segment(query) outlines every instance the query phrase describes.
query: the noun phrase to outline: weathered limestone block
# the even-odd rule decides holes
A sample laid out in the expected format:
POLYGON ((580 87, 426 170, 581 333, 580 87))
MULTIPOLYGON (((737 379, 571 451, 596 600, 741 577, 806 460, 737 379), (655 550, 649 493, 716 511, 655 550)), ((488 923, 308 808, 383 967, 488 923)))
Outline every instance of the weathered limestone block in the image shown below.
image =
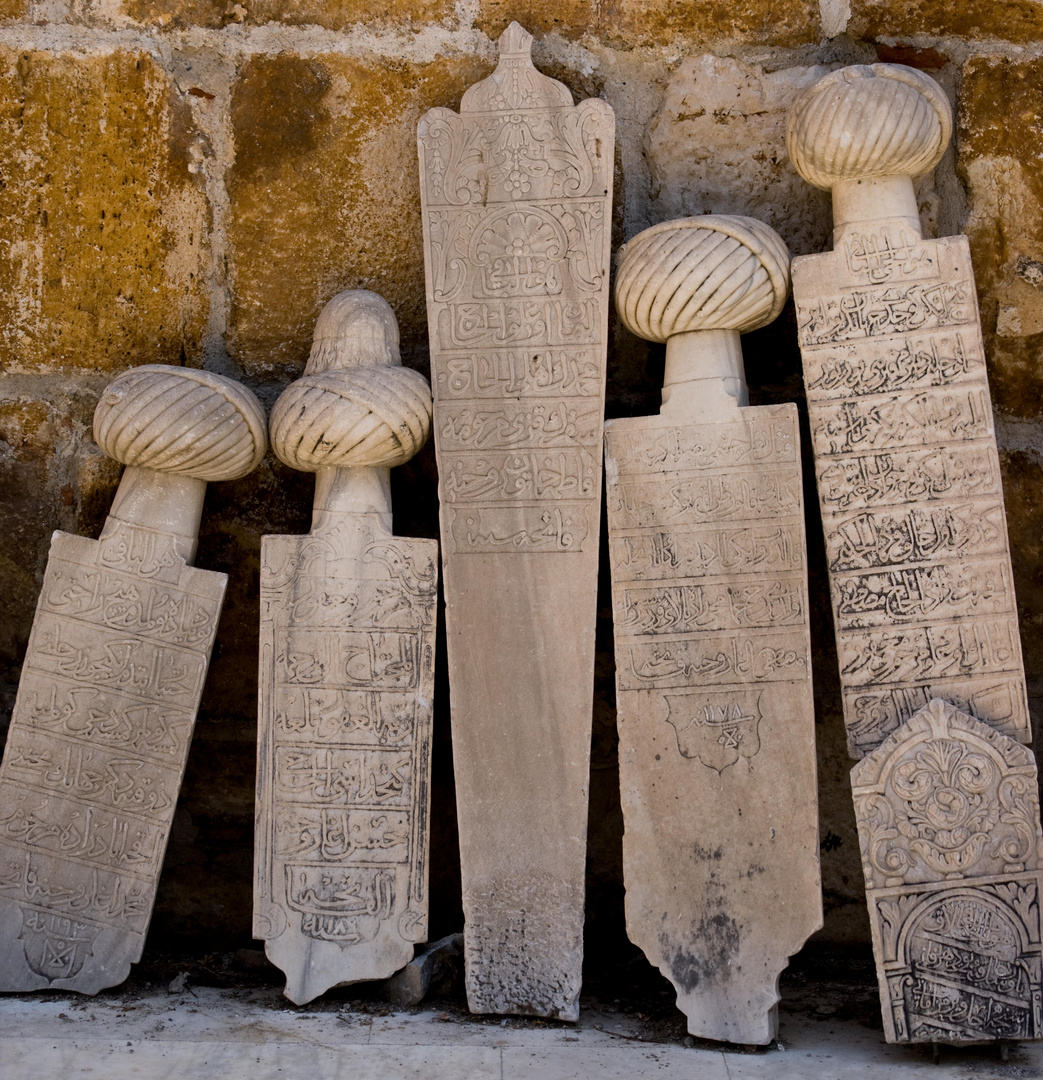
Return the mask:
POLYGON ((142 951, 225 588, 227 576, 191 567, 207 481, 243 477, 257 465, 266 447, 264 413, 253 395, 235 382, 202 371, 158 365, 131 369, 108 386, 95 412, 94 437, 105 452, 127 466, 100 540, 55 532, 0 772, 0 990, 62 989, 91 993, 122 982, 142 951))
POLYGON ((1043 844, 1039 817, 1037 769, 1030 750, 937 698, 915 714, 853 768, 851 775, 886 1035, 888 1042, 963 1042, 993 1039, 1038 1039, 1043 1037, 1043 947, 1041 943, 1040 897, 1043 844))
POLYGON ((871 750, 929 700, 939 696, 1010 736, 1030 741, 1029 718, 995 435, 968 243, 964 236, 923 241, 911 178, 936 164, 949 140, 952 124, 948 100, 933 80, 909 67, 877 65, 837 70, 807 90, 792 112, 786 142, 797 170, 814 186, 833 189, 834 252, 793 260, 794 292, 827 553, 849 749, 855 758, 871 750))
POLYGON ((362 22, 371 28, 376 24, 421 25, 453 16, 453 0, 247 0, 234 4, 224 0, 119 0, 118 7, 123 17, 145 26, 167 29, 195 27, 219 28, 230 24, 261 25, 268 23, 319 26, 334 30, 346 30, 362 22))
POLYGON ((0 361, 5 372, 96 371, 114 374, 134 363, 163 362, 198 355, 207 319, 208 211, 203 187, 189 169, 201 143, 187 107, 167 73, 147 52, 122 50, 88 55, 71 51, 56 54, 5 46, 0 47, 0 312, 0 361))
POLYGON ((466 91, 459 115, 443 108, 426 113, 419 125, 421 185, 446 599, 447 639, 463 889, 467 994, 471 1011, 577 1018, 581 973, 585 847, 592 701, 608 294, 613 123, 610 107, 595 99, 574 107, 568 89, 532 68, 530 35, 513 23, 500 38, 500 60, 494 75, 466 91))
POLYGON ((793 404, 749 408, 739 336, 776 319, 787 297, 789 252, 771 228, 752 218, 710 215, 663 223, 638 235, 625 247, 616 282, 616 312, 634 334, 668 344, 661 414, 606 423, 607 495, 613 594, 627 926, 629 936, 674 984, 692 1035, 737 1043, 769 1043, 777 1032, 778 975, 809 935, 822 925, 813 709, 802 487, 797 410, 793 404))
POLYGON ((317 473, 313 523, 307 536, 264 536, 262 543, 260 668, 254 911, 254 936, 266 940, 266 953, 287 975, 286 997, 301 1005, 335 985, 387 978, 414 958, 414 944, 427 936, 431 731, 436 616, 437 542, 392 536, 389 472, 419 451, 430 430, 430 390, 423 376, 401 365, 397 324, 389 304, 372 291, 346 291, 332 299, 320 315, 305 376, 286 389, 272 410, 271 439, 276 455, 290 467, 317 473))
POLYGON ((231 112, 236 154, 228 176, 232 303, 229 315, 229 347, 245 372, 264 377, 304 366, 316 318, 326 300, 343 289, 377 288, 397 312, 405 354, 427 351, 419 188, 416 171, 402 167, 414 155, 416 117, 435 104, 457 101, 468 85, 489 72, 488 60, 468 55, 407 64, 396 58, 328 53, 306 57, 284 52, 254 55, 243 66, 232 89, 231 112))

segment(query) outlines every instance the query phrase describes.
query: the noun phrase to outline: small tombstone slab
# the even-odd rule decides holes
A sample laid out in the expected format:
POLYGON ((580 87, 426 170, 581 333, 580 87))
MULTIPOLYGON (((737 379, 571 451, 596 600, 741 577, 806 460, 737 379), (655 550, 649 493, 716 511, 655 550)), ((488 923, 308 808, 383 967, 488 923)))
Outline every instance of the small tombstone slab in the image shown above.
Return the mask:
POLYGON ((674 984, 692 1035, 728 1042, 766 1044, 777 1035, 778 974, 821 922, 815 751, 801 466, 796 406, 789 404, 749 408, 739 336, 776 318, 787 298, 789 253, 770 227, 750 218, 710 215, 663 223, 638 235, 626 245, 616 280, 616 312, 639 337, 667 343, 663 404, 659 416, 614 420, 606 424, 607 504, 613 596, 627 928, 630 937, 674 984))
POLYGON ((467 996, 471 1011, 577 1018, 581 968, 589 755, 592 709, 613 164, 613 115, 604 101, 588 100, 575 107, 567 87, 535 71, 530 56, 532 37, 513 22, 501 36, 499 64, 493 74, 464 93, 460 114, 437 108, 422 117, 418 130, 427 294, 446 600, 447 643, 462 872, 467 996))
POLYGON ((937 698, 914 715, 854 767, 851 776, 886 1036, 889 1042, 975 1042, 994 1039, 1027 1040, 1043 1038, 1043 952, 1040 913, 1042 851, 1036 765, 1029 749, 937 698))
POLYGON ((911 178, 936 165, 951 137, 951 110, 943 91, 927 76, 909 67, 878 64, 837 70, 807 89, 791 113, 787 135, 790 157, 805 180, 834 194, 834 251, 793 260, 793 284, 829 570, 849 748, 856 759, 871 750, 928 701, 939 696, 1021 742, 1030 741, 1030 727, 997 450, 968 241, 963 235, 924 241, 911 178))
POLYGON ((406 462, 421 448, 430 430, 430 390, 422 375, 401 365, 397 324, 390 306, 374 292, 348 290, 332 299, 320 315, 305 375, 286 390, 273 407, 270 428, 274 453, 291 467, 316 473, 313 525, 307 536, 264 536, 262 543, 260 667, 254 914, 254 936, 265 940, 266 956, 287 974, 286 997, 302 1005, 334 985, 387 978, 414 958, 414 944, 427 938, 431 733, 436 621, 437 541, 392 536, 389 467, 406 462))
POLYGON ((131 369, 109 385, 95 410, 94 437, 104 451, 127 466, 99 540, 55 532, 31 634, 0 773, 0 990, 25 991, 48 988, 93 993, 122 982, 142 952, 226 585, 227 575, 192 567, 207 481, 243 477, 257 465, 266 448, 264 412, 252 394, 236 382, 201 371, 157 365, 131 369))

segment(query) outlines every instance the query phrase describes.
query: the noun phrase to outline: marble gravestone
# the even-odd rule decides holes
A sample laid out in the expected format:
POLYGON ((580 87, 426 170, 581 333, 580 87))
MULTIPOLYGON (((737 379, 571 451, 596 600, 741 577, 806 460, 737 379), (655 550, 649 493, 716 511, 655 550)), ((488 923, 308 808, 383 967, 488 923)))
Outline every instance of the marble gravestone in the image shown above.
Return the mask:
POLYGON ((818 845, 815 750, 801 468, 796 405, 749 407, 739 335, 775 320, 787 298, 789 253, 773 229, 751 218, 711 215, 663 223, 636 236, 624 249, 616 280, 616 313, 634 334, 667 344, 662 408, 658 416, 615 420, 606 423, 606 476, 614 620, 627 929, 630 937, 674 985, 691 1034, 727 1042, 766 1044, 777 1035, 778 974, 822 922, 818 845))
POLYGON ((127 466, 99 540, 58 532, 54 534, 0 772, 0 991, 51 989, 92 994, 123 981, 142 952, 225 589, 227 575, 192 567, 207 481, 243 477, 257 465, 266 450, 265 415, 252 393, 233 381, 198 370, 158 365, 133 368, 108 385, 94 413, 94 436, 103 451, 127 466))
POLYGON ((916 713, 854 767, 851 775, 886 1035, 888 1042, 975 1042, 994 1039, 1027 1040, 1043 1038, 1043 947, 1041 943, 1040 897, 1043 838, 1040 829, 1037 770, 1029 749, 937 698, 916 713))
POLYGON ((436 621, 437 541, 392 536, 389 467, 406 462, 421 448, 430 430, 431 393, 423 375, 401 366, 397 322, 389 305, 372 291, 347 291, 331 299, 319 317, 305 375, 282 394, 271 412, 270 433, 275 455, 293 468, 316 473, 313 524, 307 536, 264 536, 262 543, 260 663, 254 930, 269 958, 287 974, 286 997, 302 1005, 334 985, 387 978, 414 958, 414 943, 426 941, 432 708, 436 621))
POLYGON ((418 130, 426 278, 446 600, 447 642, 465 922, 466 986, 470 1010, 577 1019, 581 970, 589 753, 591 728, 609 273, 614 124, 611 109, 599 99, 574 105, 568 89, 532 67, 530 35, 513 22, 501 36, 497 70, 464 94, 460 113, 435 108, 421 119, 418 130))
POLYGON ((951 137, 951 111, 945 95, 931 78, 909 67, 879 64, 836 70, 806 90, 790 113, 786 142, 794 165, 806 181, 833 192, 834 251, 793 260, 793 285, 829 571, 849 749, 854 758, 866 754, 932 698, 941 698, 1024 743, 1031 735, 994 428, 968 241, 962 236, 923 240, 912 178, 935 166, 951 137))

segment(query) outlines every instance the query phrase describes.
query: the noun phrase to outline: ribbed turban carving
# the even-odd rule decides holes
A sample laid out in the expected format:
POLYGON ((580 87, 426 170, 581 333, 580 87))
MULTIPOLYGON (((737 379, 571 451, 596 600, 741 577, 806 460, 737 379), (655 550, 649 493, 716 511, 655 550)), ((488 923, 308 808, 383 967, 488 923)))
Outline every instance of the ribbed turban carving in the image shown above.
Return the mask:
POLYGON ((781 238, 770 227, 755 219, 726 215, 708 215, 665 222, 640 233, 625 246, 615 282, 616 312, 630 331, 647 340, 663 342, 675 334, 708 329, 733 329, 743 333, 773 321, 785 305, 789 284, 789 252, 781 238))
POLYGON ((786 143, 791 160, 801 176, 817 188, 830 189, 839 181, 897 176, 918 176, 932 169, 941 158, 953 132, 951 106, 942 88, 930 77, 914 69, 900 65, 876 64, 869 66, 851 66, 834 71, 806 89, 792 109, 787 122, 786 143))
POLYGON ((208 482, 243 477, 255 468, 266 452, 265 412, 250 390, 230 379, 200 370, 166 365, 145 365, 128 370, 107 386, 94 413, 94 438, 103 451, 123 464, 191 476, 208 482))
POLYGON ((395 466, 412 459, 426 441, 431 426, 431 396, 427 380, 417 372, 401 366, 397 323, 393 311, 384 299, 371 291, 346 291, 333 298, 320 314, 305 375, 287 388, 271 410, 270 431, 273 448, 280 460, 297 470, 312 471, 328 467, 395 466))

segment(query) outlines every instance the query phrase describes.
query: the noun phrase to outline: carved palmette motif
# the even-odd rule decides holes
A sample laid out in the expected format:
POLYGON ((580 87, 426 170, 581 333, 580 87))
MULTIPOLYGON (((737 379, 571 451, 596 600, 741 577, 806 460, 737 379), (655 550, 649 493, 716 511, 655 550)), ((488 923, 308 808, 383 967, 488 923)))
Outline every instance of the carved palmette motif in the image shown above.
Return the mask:
POLYGON ((852 782, 886 1034, 893 1042, 974 1041, 985 1039, 1036 1039, 1043 1036, 1043 961, 1039 899, 1043 835, 1040 830, 1036 767, 1029 749, 937 698, 917 713, 852 770, 852 782))
POLYGON ((95 438, 104 451, 129 466, 99 540, 61 533, 54 534, 0 773, 0 990, 62 989, 91 993, 122 982, 143 948, 226 585, 226 575, 191 567, 206 481, 242 476, 256 466, 266 447, 263 410, 247 389, 205 372, 154 365, 129 370, 108 386, 95 413, 95 438))
POLYGON ((459 114, 440 107, 425 114, 418 128, 427 297, 446 596, 446 623, 462 865, 468 1000, 473 1011, 526 1013, 575 1019, 580 980, 586 804, 591 718, 610 246, 613 122, 611 109, 599 99, 574 104, 567 88, 535 71, 530 56, 532 37, 515 23, 501 36, 499 64, 492 76, 465 92, 459 114), (531 783, 523 789, 519 770, 531 770, 531 783))
POLYGON ((968 240, 961 236, 922 240, 909 177, 934 166, 948 142, 952 121, 946 96, 932 79, 909 68, 875 65, 836 71, 807 90, 791 114, 787 145, 802 176, 820 187, 844 188, 845 221, 838 222, 833 252, 794 260, 793 286, 832 595, 849 751, 860 758, 933 697, 942 698, 1025 743, 1031 735, 996 441, 968 240), (859 177, 867 184, 907 184, 910 216, 889 216, 866 205, 866 221, 859 220, 859 177))

